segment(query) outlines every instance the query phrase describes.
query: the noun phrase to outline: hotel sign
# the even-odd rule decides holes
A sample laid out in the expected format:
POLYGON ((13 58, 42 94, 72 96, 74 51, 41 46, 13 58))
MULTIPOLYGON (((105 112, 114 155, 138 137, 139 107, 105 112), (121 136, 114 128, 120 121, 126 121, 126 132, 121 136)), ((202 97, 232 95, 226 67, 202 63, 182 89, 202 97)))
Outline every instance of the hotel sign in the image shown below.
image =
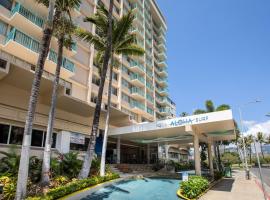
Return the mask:
POLYGON ((159 128, 170 128, 177 127, 181 126, 190 125, 196 124, 208 121, 209 118, 208 115, 199 115, 197 116, 186 117, 180 118, 176 118, 174 119, 161 121, 156 123, 156 127, 159 128))

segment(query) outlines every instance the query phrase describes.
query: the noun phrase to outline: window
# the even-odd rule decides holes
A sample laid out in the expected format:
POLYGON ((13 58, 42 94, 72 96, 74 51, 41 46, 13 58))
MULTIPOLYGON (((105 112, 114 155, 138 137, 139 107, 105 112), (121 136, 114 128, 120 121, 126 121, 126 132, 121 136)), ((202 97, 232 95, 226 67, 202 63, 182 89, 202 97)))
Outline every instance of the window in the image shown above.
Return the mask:
POLYGON ((90 138, 87 138, 86 136, 84 144, 82 144, 70 143, 70 150, 83 151, 87 151, 88 143, 89 145, 90 138))
POLYGON ((12 0, 1 0, 0 3, 0 5, 4 7, 9 10, 11 10, 12 6, 12 0))
POLYGON ((13 126, 11 128, 10 142, 8 143, 13 144, 21 145, 22 144, 24 129, 25 128, 13 126))
POLYGON ((93 76, 92 81, 92 83, 98 86, 100 85, 100 80, 97 76, 93 76))
POLYGON ((125 95, 127 94, 122 93, 122 100, 128 102, 129 104, 130 101, 129 96, 125 95))
POLYGON ((6 35, 7 29, 7 24, 3 22, 0 20, 0 35, 6 35))
POLYGON ((7 63, 7 61, 0 59, 0 68, 5 69, 6 69, 7 63))
POLYGON ((117 88, 112 87, 112 94, 116 96, 117 96, 117 88))
POLYGON ((31 146, 35 146, 40 147, 42 146, 43 138, 43 136, 44 132, 39 130, 34 130, 32 131, 31 146))
POLYGON ((127 87, 125 88, 130 88, 130 85, 128 81, 124 79, 122 79, 122 86, 127 87))
POLYGON ((0 143, 7 144, 8 142, 8 138, 10 126, 8 125, 6 125, 0 124, 0 143))
POLYGON ((117 81, 118 79, 118 74, 114 72, 113 73, 113 79, 117 81))
MULTIPOLYGON (((53 133, 52 138, 51 144, 51 148, 55 148, 56 147, 56 143, 57 133, 53 133)), ((42 147, 45 147, 46 137, 46 132, 44 132, 43 140, 42 145, 43 143, 42 147)))

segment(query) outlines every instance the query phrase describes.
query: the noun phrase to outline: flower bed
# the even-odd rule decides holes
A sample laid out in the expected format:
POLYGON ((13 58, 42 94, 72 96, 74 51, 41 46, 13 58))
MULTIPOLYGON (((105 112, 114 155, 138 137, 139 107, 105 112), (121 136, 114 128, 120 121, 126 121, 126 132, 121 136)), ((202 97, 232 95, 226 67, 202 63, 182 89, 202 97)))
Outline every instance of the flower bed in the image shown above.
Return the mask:
POLYGON ((119 175, 117 174, 109 174, 111 175, 107 175, 104 177, 96 176, 94 177, 81 180, 76 180, 69 183, 64 186, 60 186, 56 188, 50 189, 46 195, 39 196, 33 197, 28 197, 27 200, 54 200, 63 197, 67 195, 86 188, 89 187, 108 181, 119 178, 119 175))

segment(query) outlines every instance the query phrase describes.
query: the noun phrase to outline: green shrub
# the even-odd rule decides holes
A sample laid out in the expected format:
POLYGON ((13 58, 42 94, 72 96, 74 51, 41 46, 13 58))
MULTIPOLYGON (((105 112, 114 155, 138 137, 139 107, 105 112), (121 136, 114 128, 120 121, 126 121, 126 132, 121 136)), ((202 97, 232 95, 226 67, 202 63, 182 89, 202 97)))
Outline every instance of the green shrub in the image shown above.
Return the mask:
POLYGON ((179 171, 190 170, 194 169, 194 164, 191 162, 188 162, 184 163, 175 163, 175 171, 179 171))
POLYGON ((15 198, 16 186, 16 179, 12 179, 12 178, 6 176, 2 176, 1 178, 0 176, 0 184, 3 184, 4 186, 3 191, 4 197, 3 195, 4 200, 13 200, 15 198))
POLYGON ((182 182, 180 187, 183 195, 188 198, 192 199, 196 198, 200 195, 206 190, 208 189, 209 185, 209 181, 206 179, 202 177, 198 176, 191 176, 188 181, 186 181, 182 182))
POLYGON ((77 177, 79 173, 82 166, 82 160, 79 160, 78 157, 78 153, 74 152, 68 152, 70 153, 63 154, 62 161, 60 162, 62 173, 61 175, 64 175, 70 178, 77 177))
POLYGON ((86 179, 73 181, 63 186, 60 186, 53 189, 50 189, 46 196, 34 197, 30 197, 26 199, 28 200, 52 200, 57 199, 63 197, 67 195, 83 189, 88 187, 93 186, 100 183, 118 178, 119 178, 119 175, 117 174, 109 174, 111 175, 107 175, 104 177, 94 176, 96 177, 88 178, 86 179))

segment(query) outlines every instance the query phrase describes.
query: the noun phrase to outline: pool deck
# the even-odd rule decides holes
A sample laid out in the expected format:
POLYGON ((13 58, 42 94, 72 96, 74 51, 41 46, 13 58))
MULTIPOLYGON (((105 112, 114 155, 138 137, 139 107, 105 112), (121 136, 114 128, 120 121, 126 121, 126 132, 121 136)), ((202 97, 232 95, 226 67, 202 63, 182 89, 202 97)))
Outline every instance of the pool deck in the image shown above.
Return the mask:
POLYGON ((198 200, 252 200, 264 200, 264 197, 262 191, 255 181, 255 177, 253 176, 252 175, 251 180, 246 180, 245 177, 245 172, 243 171, 234 171, 233 173, 233 177, 231 178, 226 178, 219 182, 204 195, 198 200))

